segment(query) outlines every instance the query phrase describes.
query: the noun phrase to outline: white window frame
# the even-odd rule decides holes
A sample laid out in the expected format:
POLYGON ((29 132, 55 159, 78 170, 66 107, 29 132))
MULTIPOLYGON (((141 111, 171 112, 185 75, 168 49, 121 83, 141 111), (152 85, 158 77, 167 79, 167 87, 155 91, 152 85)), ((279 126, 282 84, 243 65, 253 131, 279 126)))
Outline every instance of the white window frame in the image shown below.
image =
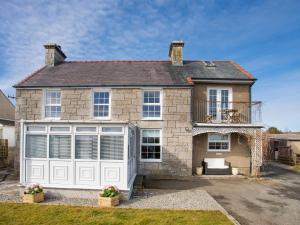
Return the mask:
POLYGON ((162 145, 163 147, 162 140, 163 140, 162 137, 162 129, 158 128, 157 129, 155 128, 150 128, 152 129, 146 128, 142 128, 144 129, 140 129, 140 152, 139 157, 141 162, 162 162, 162 145), (160 146, 160 159, 146 159, 142 158, 142 145, 156 146, 160 146), (160 137, 160 143, 158 144, 153 143, 149 144, 143 144, 142 139, 143 137, 142 132, 145 130, 159 130, 160 134, 159 139, 160 137))
POLYGON ((49 129, 48 133, 51 134, 71 134, 72 132, 72 127, 68 125, 49 125, 48 128, 49 129), (58 128, 60 127, 65 128, 69 128, 69 131, 51 131, 51 127, 52 128, 54 127, 58 127, 58 128))
POLYGON ((141 102, 142 102, 141 106, 142 104, 141 114, 142 120, 162 120, 163 101, 163 96, 162 89, 143 89, 142 92, 142 97, 141 102), (160 106, 160 117, 144 117, 143 108, 144 105, 159 106, 160 106), (144 103, 144 93, 147 92, 159 92, 160 103, 144 103))
POLYGON ((48 119, 59 120, 61 118, 62 108, 61 103, 62 97, 62 93, 61 89, 52 89, 48 88, 50 89, 43 89, 43 111, 42 109, 43 117, 44 119, 48 119), (49 91, 55 91, 60 92, 60 104, 47 104, 47 92, 49 91), (61 117, 47 117, 46 114, 46 107, 48 106, 59 106, 61 107, 60 116, 61 117))
POLYGON ((233 103, 232 105, 233 97, 233 92, 231 87, 218 87, 210 86, 208 87, 207 88, 207 115, 209 115, 209 110, 210 94, 210 90, 216 90, 217 92, 217 100, 216 98, 217 104, 216 108, 217 112, 216 119, 215 118, 214 122, 220 122, 222 121, 221 116, 221 112, 217 111, 221 109, 221 94, 220 94, 222 90, 227 90, 228 92, 228 108, 231 109, 232 109, 233 103))
POLYGON ((103 126, 100 126, 99 134, 100 133, 102 135, 124 135, 124 127, 119 125, 107 125, 103 126), (106 131, 106 132, 101 129, 104 128, 109 128, 111 127, 120 127, 122 128, 121 132, 110 132, 106 131))
POLYGON ((100 132, 99 135, 99 148, 100 150, 99 155, 98 157, 100 161, 105 162, 121 162, 126 161, 127 157, 126 156, 126 151, 124 151, 126 147, 126 142, 127 144, 126 140, 125 135, 121 133, 111 132, 100 132), (101 145, 101 137, 103 137, 104 136, 114 136, 123 137, 123 159, 101 159, 101 150, 102 152, 101 145))
POLYGON ((29 125, 25 125, 25 133, 28 134, 46 134, 47 132, 47 127, 46 125, 42 125, 28 124, 29 125), (44 129, 42 130, 33 131, 29 131, 27 130, 29 126, 33 126, 44 127, 44 129))
POLYGON ((71 132, 50 132, 50 128, 49 127, 49 131, 47 135, 47 146, 48 144, 47 148, 48 150, 47 154, 47 158, 50 160, 59 161, 71 161, 72 159, 72 148, 73 134, 72 136, 71 132), (70 154, 70 158, 63 159, 59 158, 54 158, 50 157, 50 136, 69 136, 71 139, 71 145, 70 154))
POLYGON ((74 134, 98 134, 98 126, 96 125, 78 125, 74 126, 74 134), (77 128, 96 128, 96 130, 94 131, 77 131, 77 128))
POLYGON ((231 134, 227 134, 215 133, 208 133, 207 138, 207 151, 210 152, 230 152, 231 150, 231 134), (228 149, 209 149, 209 143, 211 142, 215 142, 228 143, 228 149), (214 134, 223 135, 228 135, 228 140, 220 140, 216 141, 210 140, 210 136, 214 134))
MULTIPOLYGON (((111 118, 111 105, 112 93, 111 89, 93 89, 91 94, 92 94, 91 110, 92 108, 91 113, 92 113, 91 118, 99 120, 110 120, 111 118), (95 117, 94 114, 94 93, 98 93, 96 92, 108 92, 109 94, 108 116, 104 117, 95 117)), ((98 105, 108 105, 106 104, 95 104, 98 105)))
POLYGON ((24 132, 23 147, 23 155, 25 156, 23 156, 25 160, 29 159, 34 160, 40 160, 44 161, 49 159, 49 134, 47 134, 47 131, 39 132, 34 132, 26 131, 24 132), (27 135, 37 136, 41 135, 46 136, 46 157, 44 158, 39 158, 27 157, 26 154, 26 145, 27 135))

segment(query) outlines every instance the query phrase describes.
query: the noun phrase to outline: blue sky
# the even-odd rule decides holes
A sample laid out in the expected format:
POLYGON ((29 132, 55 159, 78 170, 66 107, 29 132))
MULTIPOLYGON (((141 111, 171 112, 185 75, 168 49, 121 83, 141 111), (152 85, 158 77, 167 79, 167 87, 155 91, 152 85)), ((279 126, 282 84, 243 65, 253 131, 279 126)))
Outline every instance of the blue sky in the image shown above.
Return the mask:
POLYGON ((264 101, 263 110, 263 119, 266 124, 277 126, 281 129, 300 130, 300 8, 300 1, 294 0, 280 1, 274 0, 266 1, 226 0, 187 1, 181 0, 125 1, 25 1, 2 1, 0 11, 0 87, 5 93, 14 94, 14 89, 10 86, 44 64, 44 50, 42 45, 48 42, 55 42, 61 45, 69 60, 90 59, 167 59, 168 48, 171 40, 185 40, 184 59, 232 59, 239 63, 258 79, 253 88, 253 100, 260 100, 264 101))

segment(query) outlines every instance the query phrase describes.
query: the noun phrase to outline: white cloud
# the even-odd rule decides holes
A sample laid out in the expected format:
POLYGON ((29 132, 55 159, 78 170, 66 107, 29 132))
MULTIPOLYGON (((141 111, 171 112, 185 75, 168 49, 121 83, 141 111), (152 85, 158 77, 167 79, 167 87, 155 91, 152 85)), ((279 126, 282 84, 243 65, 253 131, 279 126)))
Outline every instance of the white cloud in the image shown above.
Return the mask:
MULTIPOLYGON (((291 81, 289 86, 285 80, 276 83, 282 76, 277 74, 275 79, 268 72, 270 68, 276 68, 280 65, 299 60, 295 55, 299 45, 299 39, 294 37, 292 42, 284 45, 293 50, 283 57, 277 52, 270 43, 269 51, 262 51, 256 44, 269 43, 270 39, 293 30, 298 23, 299 17, 297 1, 292 1, 288 4, 283 4, 278 1, 258 1, 246 6, 240 1, 228 1, 225 8, 219 1, 178 1, 166 0, 144 1, 113 1, 109 0, 87 1, 76 0, 46 1, 1 1, 0 16, 0 88, 11 94, 15 91, 11 86, 44 64, 44 53, 43 44, 50 42, 55 42, 61 45, 69 60, 88 59, 167 59, 169 41, 176 39, 183 39, 186 43, 184 56, 188 59, 195 58, 200 59, 207 58, 234 59, 255 75, 261 78, 255 86, 253 93, 256 99, 266 100, 265 114, 270 122, 274 121, 284 126, 286 121, 279 116, 285 112, 279 109, 282 102, 276 102, 276 98, 284 99, 285 108, 289 108, 289 118, 294 118, 296 114, 293 101, 297 95, 293 94, 299 87, 291 81), (272 89, 273 85, 285 95, 281 95, 272 89), (271 77, 269 81, 264 77, 271 77)), ((288 122, 287 124, 297 128, 294 122, 288 122)))

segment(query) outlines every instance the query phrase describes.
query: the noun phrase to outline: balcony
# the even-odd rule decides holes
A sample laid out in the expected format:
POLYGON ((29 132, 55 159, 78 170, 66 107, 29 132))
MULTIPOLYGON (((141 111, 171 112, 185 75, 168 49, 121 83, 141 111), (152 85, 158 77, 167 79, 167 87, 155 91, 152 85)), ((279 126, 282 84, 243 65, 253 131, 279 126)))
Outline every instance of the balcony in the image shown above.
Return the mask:
POLYGON ((195 101, 193 107, 193 121, 196 123, 206 123, 229 124, 262 124, 262 110, 261 112, 262 103, 261 101, 247 102, 224 102, 210 101, 212 102, 206 101, 195 101))

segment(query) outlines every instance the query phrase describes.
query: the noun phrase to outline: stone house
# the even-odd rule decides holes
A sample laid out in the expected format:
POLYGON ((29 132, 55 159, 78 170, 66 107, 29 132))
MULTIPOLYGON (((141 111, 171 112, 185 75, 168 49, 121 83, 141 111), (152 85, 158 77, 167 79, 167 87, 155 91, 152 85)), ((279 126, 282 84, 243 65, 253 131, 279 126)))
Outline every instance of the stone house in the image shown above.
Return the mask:
POLYGON ((17 145, 19 149, 20 180, 21 184, 38 182, 47 187, 60 187, 98 189, 106 185, 115 185, 124 190, 130 190, 136 174, 149 175, 164 175, 187 176, 193 175, 206 159, 211 159, 210 164, 219 164, 226 161, 240 173, 256 175, 261 164, 261 137, 260 102, 251 102, 251 88, 256 79, 237 64, 231 61, 219 61, 183 60, 183 51, 184 43, 180 41, 173 41, 170 46, 169 54, 170 60, 109 60, 87 61, 65 61, 66 57, 60 46, 53 44, 45 45, 45 65, 14 86, 16 90, 16 125, 17 145))

